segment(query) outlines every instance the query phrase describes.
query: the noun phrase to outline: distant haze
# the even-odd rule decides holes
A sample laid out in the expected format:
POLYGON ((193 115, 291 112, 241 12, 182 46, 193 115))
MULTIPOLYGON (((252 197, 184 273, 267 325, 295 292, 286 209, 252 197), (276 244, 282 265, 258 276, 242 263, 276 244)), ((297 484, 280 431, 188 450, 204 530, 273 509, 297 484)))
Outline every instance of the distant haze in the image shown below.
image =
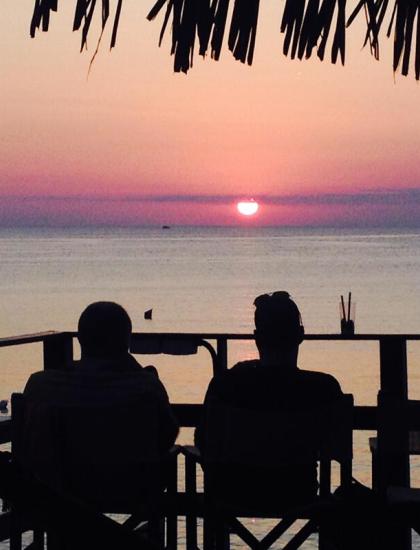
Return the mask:
POLYGON ((30 225, 41 226, 116 225, 130 226, 169 223, 187 225, 306 225, 359 226, 363 227, 378 226, 405 226, 420 227, 420 189, 402 189, 398 190, 380 190, 349 194, 335 194, 267 196, 253 196, 260 204, 259 212, 253 217, 244 219, 236 211, 236 202, 239 196, 213 195, 97 196, 3 196, 0 201, 0 226, 21 226, 30 225))
POLYGON ((194 67, 187 76, 173 74, 168 39, 159 50, 157 42, 161 21, 147 22, 145 16, 153 2, 124 2, 117 47, 109 54, 109 28, 88 79, 87 70, 98 33, 98 21, 94 22, 88 52, 79 53, 79 35, 71 32, 74 2, 60 3, 58 14, 52 15, 50 32, 30 40, 28 31, 34 0, 21 0, 0 10, 2 37, 0 104, 0 225, 142 225, 146 224, 231 225, 347 225, 420 226, 420 133, 419 84, 411 77, 393 76, 391 67, 392 41, 383 37, 380 62, 373 61, 367 49, 360 51, 364 36, 363 18, 348 36, 346 67, 312 59, 301 63, 284 58, 278 29, 283 3, 277 0, 262 1, 254 62, 251 68, 243 66, 224 51, 220 62, 195 57, 194 67), (251 198, 260 201, 260 212, 249 220, 239 216, 234 205, 238 200, 251 198))

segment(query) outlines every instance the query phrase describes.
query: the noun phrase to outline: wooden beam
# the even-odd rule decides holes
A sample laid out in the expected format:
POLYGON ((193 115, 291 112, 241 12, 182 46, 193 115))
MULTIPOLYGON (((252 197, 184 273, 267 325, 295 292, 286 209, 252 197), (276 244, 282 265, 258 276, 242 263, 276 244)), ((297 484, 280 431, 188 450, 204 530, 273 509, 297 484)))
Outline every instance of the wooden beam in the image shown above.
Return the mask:
POLYGON ((44 345, 44 370, 53 370, 63 368, 73 360, 73 336, 69 333, 59 333, 44 340, 43 347, 44 345))

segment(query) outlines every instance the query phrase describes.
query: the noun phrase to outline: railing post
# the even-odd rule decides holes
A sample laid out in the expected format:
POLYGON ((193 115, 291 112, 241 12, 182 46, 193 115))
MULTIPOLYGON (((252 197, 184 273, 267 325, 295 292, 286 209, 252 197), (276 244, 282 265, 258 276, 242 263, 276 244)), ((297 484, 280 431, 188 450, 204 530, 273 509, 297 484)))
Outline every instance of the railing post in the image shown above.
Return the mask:
POLYGON ((217 367, 219 373, 226 371, 228 367, 228 360, 227 341, 227 337, 217 337, 217 367))
POLYGON ((408 396, 407 365, 407 360, 406 341, 403 336, 393 336, 380 337, 380 380, 381 390, 392 395, 397 399, 406 400, 408 396))
MULTIPOLYGON (((406 408, 408 396, 406 339, 400 336, 388 336, 380 339, 380 371, 381 390, 378 396, 378 426, 377 453, 376 462, 378 470, 375 474, 378 484, 377 488, 381 494, 385 495, 388 487, 393 486, 410 487, 409 433, 406 414, 406 408)), ((411 550, 411 530, 404 527, 388 526, 387 533, 387 540, 392 542, 391 547, 401 550, 411 550)))
POLYGON ((66 333, 62 333, 47 337, 43 342, 43 356, 44 370, 63 369, 73 360, 73 339, 71 334, 66 333))
MULTIPOLYGON (((169 502, 169 508, 167 512, 166 523, 166 550, 177 550, 178 530, 178 518, 176 508, 176 501, 172 502, 169 502)), ((176 455, 172 457, 168 467, 169 478, 167 488, 167 494, 175 499, 178 491, 178 452, 176 455)))
MULTIPOLYGON (((191 500, 197 495, 197 463, 195 459, 188 454, 185 454, 185 492, 191 500)), ((186 514, 186 550, 197 550, 197 515, 192 512, 189 508, 186 514)))

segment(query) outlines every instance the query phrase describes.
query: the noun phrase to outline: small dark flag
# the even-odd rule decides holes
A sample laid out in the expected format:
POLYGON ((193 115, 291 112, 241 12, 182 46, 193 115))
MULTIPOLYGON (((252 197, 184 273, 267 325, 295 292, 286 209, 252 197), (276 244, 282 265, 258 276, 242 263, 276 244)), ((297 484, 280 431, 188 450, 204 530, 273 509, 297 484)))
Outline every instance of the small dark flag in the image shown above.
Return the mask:
POLYGON ((144 315, 144 319, 149 320, 153 319, 152 318, 152 309, 148 309, 150 310, 145 311, 144 315))

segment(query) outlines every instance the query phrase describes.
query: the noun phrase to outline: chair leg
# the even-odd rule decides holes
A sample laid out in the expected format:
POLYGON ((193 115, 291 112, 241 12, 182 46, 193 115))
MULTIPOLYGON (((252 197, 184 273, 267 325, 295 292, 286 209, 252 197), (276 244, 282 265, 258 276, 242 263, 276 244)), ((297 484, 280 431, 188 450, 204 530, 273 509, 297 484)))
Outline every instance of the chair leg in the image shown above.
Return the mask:
POLYGON ((177 521, 177 516, 167 517, 166 528, 166 550, 176 550, 177 546, 178 531, 177 526, 178 528, 177 521))
POLYGON ((216 550, 230 550, 230 539, 229 528, 228 523, 221 518, 216 519, 215 532, 215 544, 216 550))
POLYGON ((260 550, 266 550, 280 538, 296 521, 294 517, 290 518, 286 518, 282 520, 276 525, 261 539, 260 544, 260 550))
POLYGON ((190 513, 186 517, 186 550, 197 550, 197 520, 196 516, 192 516, 190 513))
POLYGON ((301 546, 312 533, 316 532, 316 525, 313 520, 309 520, 290 540, 283 548, 283 550, 296 550, 301 547, 301 546))
POLYGON ((214 517, 210 514, 206 513, 203 518, 203 550, 214 550, 215 546, 215 524, 214 517))
POLYGON ((229 525, 230 530, 236 535, 252 550, 261 550, 262 544, 245 526, 244 524, 235 517, 231 517, 229 525))
POLYGON ((326 538, 324 534, 324 531, 321 524, 318 529, 318 550, 330 550, 331 546, 326 538))
POLYGON ((59 532, 54 530, 51 530, 47 531, 47 550, 65 550, 66 547, 66 543, 65 538, 62 533, 59 532))
POLYGON ((18 511, 16 508, 12 507, 10 518, 10 550, 22 550, 22 537, 20 516, 18 511))
POLYGON ((165 519, 157 517, 155 518, 151 518, 148 522, 148 531, 150 539, 160 548, 165 548, 165 519))
MULTIPOLYGON (((178 535, 178 519, 175 505, 171 506, 171 499, 169 499, 170 509, 168 511, 166 521, 166 548, 169 550, 176 550, 178 535)), ((168 469, 169 477, 168 475, 167 496, 170 497, 175 497, 178 490, 178 464, 176 458, 170 462, 168 469)))
POLYGON ((37 550, 44 550, 44 541, 45 537, 44 535, 44 531, 40 529, 36 529, 33 533, 33 547, 37 550))
MULTIPOLYGON (((185 490, 187 495, 192 499, 197 496, 197 481, 196 483, 197 470, 196 461, 187 455, 185 458, 185 490)), ((187 513, 186 518, 186 550, 197 550, 197 516, 193 513, 187 513)))

